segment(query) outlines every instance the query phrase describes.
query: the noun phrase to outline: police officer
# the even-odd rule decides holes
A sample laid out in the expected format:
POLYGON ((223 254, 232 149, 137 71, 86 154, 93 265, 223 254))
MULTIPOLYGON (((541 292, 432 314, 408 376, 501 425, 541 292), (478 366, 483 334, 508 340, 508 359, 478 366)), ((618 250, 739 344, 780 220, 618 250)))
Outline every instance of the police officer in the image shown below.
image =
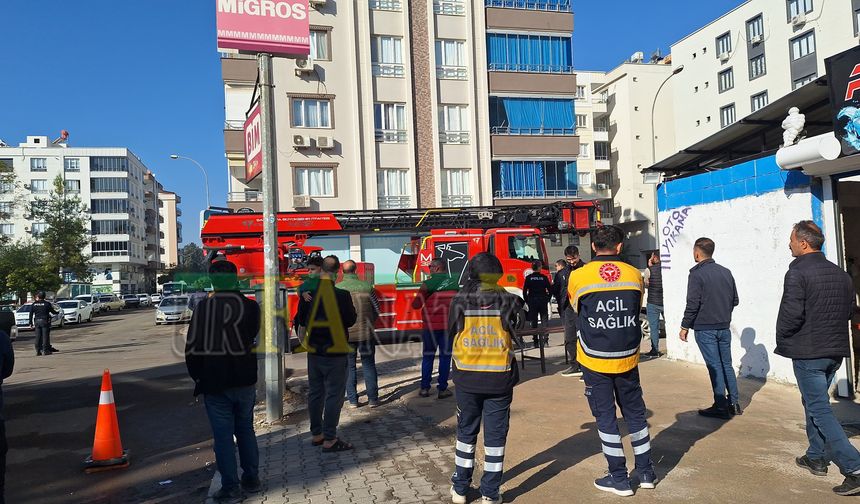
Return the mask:
POLYGON ((596 255, 590 263, 570 274, 568 289, 571 306, 577 313, 579 320, 579 334, 577 358, 583 369, 586 396, 597 424, 603 452, 608 462, 609 474, 595 481, 595 488, 622 496, 634 495, 628 473, 616 417, 616 403, 619 407, 629 429, 640 488, 655 489, 657 480, 652 464, 649 432, 646 420, 646 411, 638 372, 640 333, 639 316, 643 291, 642 277, 637 269, 620 259, 624 233, 617 226, 603 226, 592 233, 592 248, 596 255))
POLYGON ((522 301, 516 296, 510 294, 497 284, 503 273, 502 265, 497 257, 488 253, 481 253, 473 257, 468 268, 468 280, 450 304, 450 334, 454 334, 453 355, 453 380, 456 386, 457 416, 456 466, 452 481, 451 497, 455 504, 464 504, 472 479, 477 439, 483 417, 484 429, 484 469, 480 487, 484 503, 498 504, 503 501, 499 491, 502 481, 503 461, 514 385, 520 380, 512 348, 512 340, 516 329, 522 325, 522 301))
POLYGON ((532 264, 532 272, 525 277, 523 289, 523 298, 528 307, 528 316, 532 329, 537 328, 539 316, 544 327, 548 324, 548 305, 552 292, 552 286, 547 278, 542 272, 542 261, 536 259, 532 264))
POLYGON ((51 318, 58 313, 54 308, 52 304, 46 301, 44 292, 36 292, 35 299, 31 306, 29 321, 31 326, 35 328, 35 347, 37 356, 46 355, 51 355, 55 350, 51 345, 50 340, 51 318))

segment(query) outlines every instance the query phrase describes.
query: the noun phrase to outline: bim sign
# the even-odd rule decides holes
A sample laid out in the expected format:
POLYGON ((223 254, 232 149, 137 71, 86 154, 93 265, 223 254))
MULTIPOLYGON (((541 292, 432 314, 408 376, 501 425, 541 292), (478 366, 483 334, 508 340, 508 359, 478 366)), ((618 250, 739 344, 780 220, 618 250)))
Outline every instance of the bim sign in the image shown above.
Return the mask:
POLYGON ((825 63, 827 71, 830 89, 831 110, 834 127, 834 134, 841 142, 843 155, 851 155, 860 152, 860 46, 826 59, 825 63))
POLYGON ((243 133, 244 133, 245 155, 245 183, 249 182, 259 175, 262 170, 262 140, 260 107, 259 100, 250 113, 244 124, 243 133))
POLYGON ((288 55, 303 56, 308 55, 310 46, 309 29, 308 0, 215 0, 217 7, 217 25, 218 47, 222 49, 236 49, 244 52, 271 53, 277 55, 288 55))

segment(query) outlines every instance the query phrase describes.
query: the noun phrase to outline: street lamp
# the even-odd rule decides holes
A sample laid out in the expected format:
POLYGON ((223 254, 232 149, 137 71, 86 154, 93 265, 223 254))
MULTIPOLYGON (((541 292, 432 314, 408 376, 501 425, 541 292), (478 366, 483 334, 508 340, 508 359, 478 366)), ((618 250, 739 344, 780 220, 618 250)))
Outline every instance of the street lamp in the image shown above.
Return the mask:
POLYGON ((206 195, 207 209, 211 207, 209 191, 208 176, 206 171, 200 163, 193 159, 188 157, 182 156, 175 154, 171 154, 170 158, 174 160, 182 159, 190 161, 194 163, 200 170, 203 175, 204 179, 205 189, 206 195))
MULTIPOLYGON (((674 69, 670 75, 661 83, 656 92, 652 103, 651 116, 652 158, 651 165, 656 165, 656 144, 655 115, 656 103, 660 92, 664 86, 670 79, 684 70, 684 65, 680 65, 674 69)), ((654 183, 654 221, 653 219, 655 242, 655 248, 659 251, 659 232, 657 220, 658 218, 657 192, 659 184, 659 174, 657 179, 654 183)))

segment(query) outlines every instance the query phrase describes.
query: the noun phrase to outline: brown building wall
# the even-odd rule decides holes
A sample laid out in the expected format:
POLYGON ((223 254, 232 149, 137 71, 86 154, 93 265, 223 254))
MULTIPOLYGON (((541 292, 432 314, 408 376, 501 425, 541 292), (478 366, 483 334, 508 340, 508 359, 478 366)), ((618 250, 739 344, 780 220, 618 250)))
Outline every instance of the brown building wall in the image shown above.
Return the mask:
POLYGON ((576 79, 574 74, 538 74, 514 72, 489 72, 489 86, 490 92, 528 92, 552 94, 571 94, 576 92, 576 79))
POLYGON ((226 82, 244 82, 255 83, 257 75, 257 61, 247 59, 221 58, 222 74, 222 79, 226 82))
POLYGON ((515 29, 519 30, 528 29, 539 31, 557 31, 571 33, 574 28, 574 15, 570 13, 497 8, 486 8, 486 15, 487 27, 499 29, 515 29))
POLYGON ((570 156, 575 158, 579 153, 579 136, 547 136, 493 135, 491 139, 493 156, 570 156))
POLYGON ((430 84, 432 79, 436 78, 434 69, 430 56, 435 49, 430 46, 432 42, 427 23, 429 2, 425 1, 408 1, 411 41, 412 82, 413 100, 413 128, 415 143, 417 196, 419 208, 430 208, 435 206, 435 165, 433 128, 427 126, 434 113, 433 110, 434 98, 430 84))
POLYGON ((235 152, 244 153, 244 140, 243 131, 239 130, 224 130, 224 134, 225 152, 230 153, 235 152))

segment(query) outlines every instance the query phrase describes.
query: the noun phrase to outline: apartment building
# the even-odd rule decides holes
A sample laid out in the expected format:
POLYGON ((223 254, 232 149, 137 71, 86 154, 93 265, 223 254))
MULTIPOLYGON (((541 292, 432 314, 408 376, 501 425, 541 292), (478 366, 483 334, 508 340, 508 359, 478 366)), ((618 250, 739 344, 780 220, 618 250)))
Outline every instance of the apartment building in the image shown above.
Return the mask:
POLYGON ((672 62, 675 69, 683 65, 684 70, 673 79, 675 103, 674 111, 679 149, 690 146, 772 102, 825 74, 824 59, 858 44, 860 9, 860 0, 749 0, 671 46, 672 62))
POLYGON ((92 148, 70 147, 63 141, 50 142, 47 136, 30 136, 17 147, 0 147, 0 163, 15 170, 15 182, 0 187, 0 203, 5 218, 0 223, 0 232, 12 240, 37 239, 46 227, 46 223, 34 221, 27 211, 29 202, 49 194, 57 177, 62 177, 67 192, 79 195, 90 210, 92 242, 84 252, 92 256, 93 288, 99 292, 131 293, 153 291, 160 259, 157 253, 158 221, 151 218, 160 185, 139 158, 127 148, 92 148))
POLYGON ((161 190, 158 194, 158 220, 160 224, 158 234, 160 261, 162 270, 173 268, 179 265, 179 244, 183 242, 182 233, 182 225, 179 219, 182 215, 182 211, 179 207, 182 198, 174 192, 161 190))
MULTIPOLYGON (((479 205, 515 205, 593 196, 596 186, 579 189, 577 169, 579 150, 575 112, 576 78, 572 70, 573 13, 570 0, 358 0, 315 3, 311 13, 311 55, 306 59, 274 58, 279 209, 284 210, 383 209, 479 205)), ((257 73, 256 60, 227 51, 222 54, 222 73, 225 89, 225 147, 230 179, 228 207, 261 210, 261 179, 244 180, 242 124, 250 104, 257 73)), ((393 267, 404 237, 344 237, 313 240, 333 253, 393 267)))

